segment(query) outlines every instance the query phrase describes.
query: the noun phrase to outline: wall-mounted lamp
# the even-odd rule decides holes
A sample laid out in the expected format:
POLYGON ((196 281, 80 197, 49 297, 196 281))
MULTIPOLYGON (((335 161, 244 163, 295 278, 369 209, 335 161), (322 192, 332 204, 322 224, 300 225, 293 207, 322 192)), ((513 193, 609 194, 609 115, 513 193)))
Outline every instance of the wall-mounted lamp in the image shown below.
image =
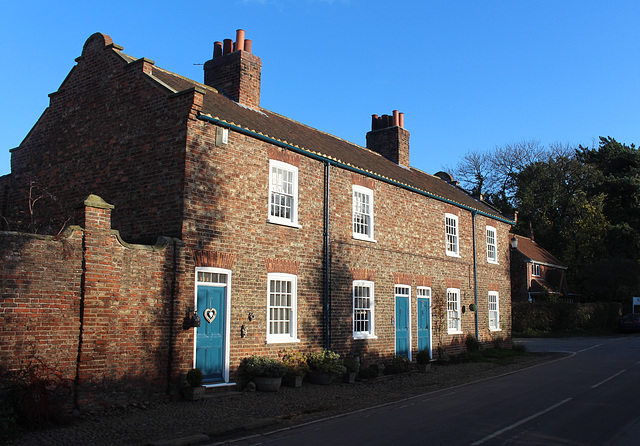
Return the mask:
POLYGON ((201 319, 197 313, 197 311, 190 312, 192 310, 188 310, 187 314, 184 319, 183 322, 183 330, 187 330, 191 328, 196 328, 201 326, 201 319), (192 313, 190 316, 188 314, 192 313))
POLYGON ((516 249, 517 249, 518 245, 518 240, 516 236, 514 235, 511 240, 510 242, 511 248, 516 249))

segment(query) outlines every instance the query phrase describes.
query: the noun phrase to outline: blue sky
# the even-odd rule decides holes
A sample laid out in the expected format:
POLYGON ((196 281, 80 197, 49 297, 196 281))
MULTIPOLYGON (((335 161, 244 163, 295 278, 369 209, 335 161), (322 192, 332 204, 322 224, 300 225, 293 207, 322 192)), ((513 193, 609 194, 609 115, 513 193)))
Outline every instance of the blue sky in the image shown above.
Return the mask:
POLYGON ((601 136, 611 136, 626 144, 638 143, 640 91, 640 46, 636 30, 640 21, 640 2, 611 0, 495 1, 262 0, 189 2, 145 1, 34 1, 5 3, 0 13, 0 80, 4 90, 0 104, 0 175, 10 173, 10 149, 19 145, 48 105, 48 94, 56 91, 75 63, 87 38, 96 31, 107 34, 131 56, 152 58, 157 65, 198 81, 203 79, 202 63, 211 58, 214 41, 233 38, 240 27, 253 42, 253 52, 263 61, 261 106, 363 146, 370 127, 372 114, 391 114, 395 108, 405 114, 405 127, 410 133, 411 165, 430 173, 455 165, 468 150, 487 150, 510 143, 534 139, 546 145, 554 142, 591 145, 601 136))

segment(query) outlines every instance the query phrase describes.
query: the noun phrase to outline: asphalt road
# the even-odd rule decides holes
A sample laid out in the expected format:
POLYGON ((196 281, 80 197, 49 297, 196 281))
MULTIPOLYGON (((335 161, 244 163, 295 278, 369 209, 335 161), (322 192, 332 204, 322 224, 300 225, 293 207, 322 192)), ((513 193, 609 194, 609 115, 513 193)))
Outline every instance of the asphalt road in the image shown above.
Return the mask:
POLYGON ((615 337, 520 340, 532 351, 562 351, 570 353, 568 357, 511 374, 467 385, 426 394, 386 406, 357 412, 305 425, 233 441, 233 445, 419 445, 612 445, 640 445, 640 334, 615 337))

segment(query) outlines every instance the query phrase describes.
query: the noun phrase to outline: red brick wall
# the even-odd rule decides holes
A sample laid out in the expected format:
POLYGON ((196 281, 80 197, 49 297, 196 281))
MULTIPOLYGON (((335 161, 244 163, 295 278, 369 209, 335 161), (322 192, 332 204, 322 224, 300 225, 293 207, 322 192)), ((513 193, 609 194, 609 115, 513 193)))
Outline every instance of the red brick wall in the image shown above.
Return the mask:
MULTIPOLYGON (((324 176, 322 163, 230 130, 228 146, 215 146, 215 126, 209 123, 193 121, 189 129, 199 136, 187 148, 187 164, 195 167, 187 172, 184 243, 199 250, 233 255, 230 358, 232 376, 243 358, 252 354, 276 355, 286 347, 306 351, 323 347, 323 214, 324 176), (270 259, 299 262, 298 289, 298 343, 267 344, 267 273, 272 271, 265 262, 270 259), (267 223, 269 159, 287 159, 299 167, 299 228, 267 223), (247 336, 241 337, 240 327, 247 327, 247 336), (251 321, 247 320, 249 312, 257 316, 251 321)), ((475 301, 474 290, 472 218, 470 212, 334 166, 330 170, 331 329, 331 346, 342 353, 359 352, 377 359, 394 355, 395 332, 391 322, 394 315, 394 276, 411 277, 412 345, 414 354, 417 349, 416 320, 416 285, 425 283, 425 276, 431 284, 435 319, 437 306, 445 309, 447 281, 453 280, 461 290, 461 303, 466 310, 462 317, 463 335, 433 335, 434 348, 440 343, 452 353, 465 348, 464 340, 467 334, 475 334, 475 314, 467 309, 475 301), (353 271, 359 269, 375 272, 376 320, 376 340, 352 340, 352 291, 353 271), (357 240, 352 237, 352 185, 364 182, 374 189, 375 243, 357 240), (446 257, 444 216, 447 211, 459 215, 461 258, 446 257)), ((510 340, 511 315, 508 252, 508 225, 482 216, 476 216, 479 335, 484 344, 501 337, 510 340), (488 332, 488 292, 490 287, 499 291, 501 331, 488 332), (498 265, 488 264, 486 258, 486 228, 488 224, 498 229, 498 265)), ((193 292, 195 267, 204 265, 187 255, 183 292, 193 292)))
MULTIPOLYGON (((153 246, 123 244, 117 232, 111 231, 109 206, 95 196, 87 200, 83 218, 84 230, 78 227, 68 230, 60 239, 13 233, 2 233, 0 247, 0 279, 1 287, 0 362, 5 371, 18 371, 30 362, 39 362, 59 374, 73 391, 77 406, 82 410, 165 395, 169 385, 169 365, 176 341, 180 336, 183 315, 172 312, 172 289, 174 277, 173 244, 170 239, 158 239, 163 243, 153 246)), ((174 384, 180 371, 176 368, 171 371, 174 384)))
POLYGON ((28 188, 31 179, 38 178, 35 193, 44 196, 36 205, 35 214, 41 218, 40 226, 54 219, 53 230, 58 230, 72 213, 70 208, 90 194, 97 194, 116 206, 113 217, 115 225, 127 239, 153 243, 158 234, 180 236, 186 123, 197 93, 170 96, 147 78, 152 63, 144 58, 130 64, 120 56, 117 49, 109 46, 102 34, 94 34, 86 43, 78 62, 57 91, 51 95, 50 105, 20 146, 12 151, 12 174, 15 186, 9 197, 10 206, 3 215, 9 219, 11 230, 16 230, 20 221, 28 223, 28 188))

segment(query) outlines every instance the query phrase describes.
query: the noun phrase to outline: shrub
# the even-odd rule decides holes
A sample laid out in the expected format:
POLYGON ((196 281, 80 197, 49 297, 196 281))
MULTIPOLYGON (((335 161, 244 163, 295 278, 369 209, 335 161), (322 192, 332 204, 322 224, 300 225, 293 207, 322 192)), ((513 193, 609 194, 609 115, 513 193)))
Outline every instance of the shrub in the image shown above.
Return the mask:
POLYGON ((473 335, 469 334, 466 337, 465 341, 467 352, 475 352, 480 350, 480 344, 478 340, 473 335))
POLYGON ((245 360, 245 367, 248 375, 253 378, 257 377, 280 378, 284 376, 286 372, 286 366, 279 360, 262 356, 253 355, 245 360))
POLYGON ((193 368, 195 369, 192 369, 187 372, 186 379, 188 383, 191 387, 198 387, 202 385, 203 380, 203 376, 201 370, 197 368, 193 368))
POLYGON ((384 373, 385 375, 405 373, 411 370, 411 364, 408 358, 403 356, 397 356, 385 365, 384 373))
POLYGON ((341 375, 345 373, 346 369, 338 354, 329 350, 324 349, 319 352, 312 352, 307 355, 307 362, 311 370, 322 373, 330 373, 336 375, 341 375))
POLYGON ((290 375, 299 376, 305 376, 309 371, 309 367, 307 363, 306 358, 301 352, 290 349, 286 349, 280 352, 280 357, 286 369, 286 374, 290 375))
POLYGON ((357 373, 360 367, 358 362, 355 359, 351 358, 345 358, 343 361, 343 365, 345 366, 347 374, 348 373, 357 373))
POLYGON ((430 360, 430 356, 429 354, 426 350, 422 350, 417 353, 416 358, 416 362, 419 364, 428 364, 430 360))

